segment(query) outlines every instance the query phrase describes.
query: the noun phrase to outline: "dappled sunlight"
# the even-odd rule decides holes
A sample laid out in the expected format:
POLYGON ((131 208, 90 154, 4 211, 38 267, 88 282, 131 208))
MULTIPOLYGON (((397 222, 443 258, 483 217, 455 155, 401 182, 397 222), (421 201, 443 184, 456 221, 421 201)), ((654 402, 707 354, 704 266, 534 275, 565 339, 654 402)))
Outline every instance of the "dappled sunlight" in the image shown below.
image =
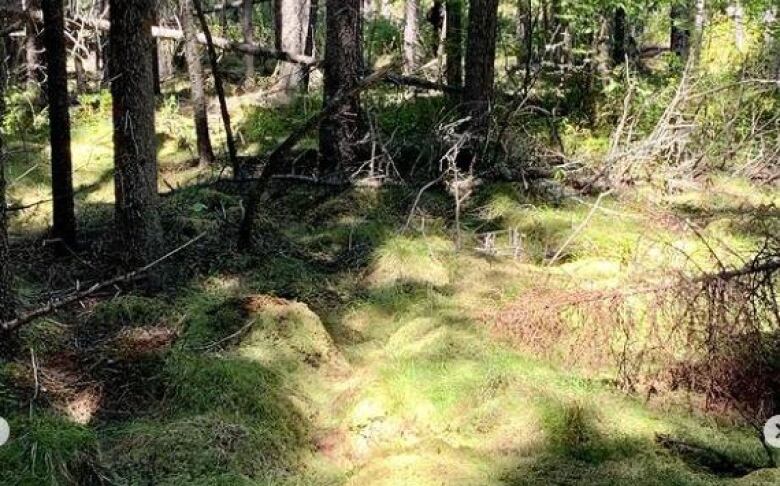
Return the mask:
POLYGON ((450 279, 449 272, 445 261, 452 252, 452 243, 440 238, 411 238, 400 236, 387 241, 378 249, 374 270, 369 278, 372 285, 377 286, 407 282, 437 286, 442 286, 448 284, 450 279))

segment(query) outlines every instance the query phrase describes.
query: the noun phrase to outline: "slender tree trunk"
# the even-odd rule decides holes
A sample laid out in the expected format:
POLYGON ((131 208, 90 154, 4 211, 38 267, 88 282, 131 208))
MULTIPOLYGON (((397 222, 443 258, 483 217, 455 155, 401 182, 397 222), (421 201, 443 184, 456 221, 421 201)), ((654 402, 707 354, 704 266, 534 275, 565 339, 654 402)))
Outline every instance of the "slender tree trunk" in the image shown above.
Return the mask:
MULTIPOLYGON (((26 31, 25 42, 25 56, 27 80, 27 88, 34 91, 40 89, 40 81, 42 81, 40 56, 41 48, 41 42, 39 36, 39 26, 32 17, 28 15, 25 20, 25 27, 26 31)), ((26 0, 23 4, 26 9, 31 11, 40 9, 39 0, 26 0)))
POLYGON ((209 129, 207 102, 205 91, 204 74, 201 59, 202 54, 200 46, 196 40, 197 30, 193 16, 191 0, 184 0, 182 21, 185 38, 185 54, 191 88, 191 100, 193 107, 193 112, 199 165, 204 166, 213 164, 215 160, 209 129))
MULTIPOLYGON (((10 268, 9 253, 9 243, 7 235, 7 218, 5 193, 6 189, 5 174, 5 163, 6 159, 3 142, 3 134, 0 130, 0 321, 6 321, 15 317, 15 308, 16 300, 14 295, 10 268)), ((5 115, 5 102, 4 93, 8 74, 5 70, 5 63, 0 61, 0 125, 2 125, 5 115)), ((0 42, 0 60, 5 58, 5 44, 0 42)), ((0 341, 6 338, 0 336, 0 341)))
MULTIPOLYGON (((305 49, 304 54, 313 58, 316 54, 316 32, 319 16, 319 0, 310 0, 310 7, 309 24, 307 32, 305 49)), ((302 90, 308 93, 310 81, 310 74, 311 70, 307 67, 304 71, 302 83, 302 90)))
POLYGON ((70 131, 69 103, 64 26, 63 0, 43 0, 42 4, 44 21, 44 40, 46 49, 47 69, 47 82, 49 106, 53 216, 52 236, 60 240, 69 247, 74 247, 76 243, 76 225, 72 176, 71 140, 70 131))
POLYGON ((615 10, 612 23, 611 56, 614 64, 620 64, 624 62, 627 53, 626 46, 626 13, 624 7, 618 6, 615 10))
POLYGON ((419 0, 405 0, 405 8, 403 40, 403 68, 405 73, 411 73, 417 68, 418 62, 418 54, 417 49, 419 30, 419 21, 418 17, 419 7, 419 0))
POLYGON ((427 15, 427 22, 431 25, 433 32, 431 50, 433 55, 438 59, 440 59, 442 55, 442 49, 445 39, 446 32, 445 23, 446 15, 444 5, 444 0, 434 0, 433 4, 427 15))
POLYGON ((228 19, 227 8, 220 9, 220 31, 222 36, 229 39, 228 30, 229 24, 228 19))
POLYGON ((87 75, 81 57, 78 53, 74 53, 73 60, 76 77, 76 94, 83 94, 87 92, 88 88, 87 75))
POLYGON ((522 66, 527 65, 532 55, 532 38, 533 34, 532 19, 532 6, 530 0, 517 0, 516 13, 516 41, 518 45, 517 65, 522 66))
MULTIPOLYGON (((276 0, 276 13, 275 17, 276 27, 276 46, 277 50, 290 53, 300 54, 305 52, 310 25, 311 5, 310 0, 276 0)), ((276 89, 285 95, 302 88, 307 67, 299 64, 281 62, 277 72, 278 80, 276 89)))
POLYGON ((234 138, 233 135, 230 113, 227 105, 225 93, 219 69, 218 57, 213 42, 213 40, 209 26, 201 5, 200 0, 192 0, 200 25, 206 39, 207 50, 214 80, 222 118, 226 136, 230 161, 233 169, 233 177, 239 179, 242 177, 241 170, 234 138))
POLYGON ((773 7, 765 10, 763 17, 764 29, 764 49, 768 56, 770 74, 780 84, 780 44, 776 34, 777 30, 780 26, 778 26, 777 7, 773 7))
MULTIPOLYGON (((361 0, 327 0, 327 27, 324 65, 324 105, 328 104, 341 93, 349 91, 359 83, 362 65, 361 0)), ((323 172, 334 172, 355 167, 359 159, 358 143, 362 138, 364 131, 360 118, 360 95, 356 95, 323 121, 320 126, 320 152, 323 172)))
POLYGON ((689 51, 690 45, 691 24, 689 0, 675 0, 670 9, 670 22, 671 26, 670 35, 670 49, 676 54, 681 57, 687 57, 689 51))
MULTIPOLYGON (((160 71, 159 40, 156 38, 152 38, 152 46, 151 50, 152 54, 153 83, 155 95, 162 95, 162 89, 160 71)), ((155 17, 152 25, 158 25, 159 20, 155 12, 155 17)))
MULTIPOLYGON (((250 44, 254 43, 254 9, 253 0, 243 0, 242 9, 242 25, 244 40, 245 43, 250 44)), ((250 55, 244 55, 245 75, 244 83, 246 87, 253 87, 255 79, 255 67, 254 56, 250 55)))
POLYGON ((488 116, 493 96, 494 86, 496 46, 498 0, 471 0, 469 12, 469 25, 466 58, 466 74, 464 96, 464 107, 468 115, 472 116, 472 126, 478 133, 484 131, 488 125, 488 116))
POLYGON ((447 0, 446 5, 446 59, 445 76, 448 85, 458 87, 462 86, 463 82, 463 28, 462 24, 463 6, 463 0, 447 0))
POLYGON ((741 51, 744 49, 745 36, 744 19, 744 11, 742 4, 739 0, 732 0, 728 8, 728 13, 734 24, 734 38, 737 49, 741 51))
POLYGON ((151 262, 159 252, 162 242, 162 233, 158 211, 157 164, 155 121, 153 46, 151 28, 154 23, 156 0, 110 0, 111 25, 109 33, 110 39, 110 55, 111 87, 113 103, 116 219, 117 228, 123 244, 123 259, 126 265, 136 267, 151 262))

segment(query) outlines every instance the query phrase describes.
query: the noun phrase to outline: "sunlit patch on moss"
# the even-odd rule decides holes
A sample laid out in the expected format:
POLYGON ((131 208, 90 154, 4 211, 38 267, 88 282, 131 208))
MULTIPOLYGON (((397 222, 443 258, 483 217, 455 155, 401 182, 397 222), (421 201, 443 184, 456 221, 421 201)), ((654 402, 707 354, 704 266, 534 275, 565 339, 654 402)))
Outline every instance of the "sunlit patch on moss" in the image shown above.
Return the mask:
POLYGON ((401 236, 397 236, 388 240, 378 249, 374 270, 369 278, 373 286, 407 282, 427 284, 435 286, 443 286, 450 282, 449 271, 445 260, 452 252, 452 244, 444 239, 432 237, 426 238, 413 238, 401 236))

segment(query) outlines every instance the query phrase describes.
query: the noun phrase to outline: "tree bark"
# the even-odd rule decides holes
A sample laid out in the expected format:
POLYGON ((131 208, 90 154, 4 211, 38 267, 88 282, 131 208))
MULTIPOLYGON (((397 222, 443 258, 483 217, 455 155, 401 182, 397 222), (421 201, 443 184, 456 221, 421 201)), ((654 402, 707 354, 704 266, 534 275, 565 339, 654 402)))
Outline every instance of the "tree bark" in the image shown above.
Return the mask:
POLYGON ((68 247, 74 247, 76 243, 76 224, 72 175, 72 166, 67 65, 64 24, 63 0, 43 0, 44 30, 44 40, 46 49, 47 69, 47 87, 49 107, 53 214, 52 237, 59 239, 68 247))
POLYGON ((202 55, 200 45, 196 42, 197 31, 193 14, 191 0, 185 0, 183 8, 182 21, 185 38, 185 54, 191 88, 191 101, 193 108, 193 115, 196 134, 196 140, 198 152, 198 162, 202 167, 216 163, 210 136, 207 105, 207 98, 205 92, 204 73, 201 59, 202 55))
POLYGON ((418 63, 418 51, 417 47, 419 32, 419 21, 418 17, 419 11, 419 0, 405 0, 405 7, 403 41, 403 67, 404 73, 409 74, 413 72, 417 67, 418 63))
POLYGON ((232 129, 232 124, 221 76, 219 72, 219 66, 218 59, 207 20, 203 12, 200 0, 192 0, 197 16, 205 37, 208 55, 215 84, 215 88, 220 106, 220 110, 226 135, 226 139, 230 161, 233 169, 233 174, 234 178, 241 178, 241 170, 232 129))
MULTIPOLYGON (((309 25, 308 27, 304 55, 311 57, 316 57, 317 52, 316 39, 317 26, 319 18, 319 0, 310 0, 310 6, 309 25)), ((311 69, 307 66, 304 70, 302 85, 302 90, 305 92, 309 92, 310 76, 311 69)))
MULTIPOLYGON (((3 142, 3 134, 0 130, 0 322, 15 318, 16 301, 13 289, 9 257, 9 243, 7 235, 7 218, 5 193, 6 189, 5 174, 5 163, 6 159, 3 142)), ((4 90, 7 79, 4 62, 0 62, 0 126, 5 118, 5 105, 4 90)), ((0 42, 0 60, 5 58, 5 44, 0 42)))
MULTIPOLYGON (((276 50, 297 54, 303 54, 306 50, 310 27, 310 17, 312 13, 312 7, 309 0, 275 0, 276 13, 275 17, 276 29, 276 50)), ((285 95, 289 95, 293 92, 302 88, 307 67, 292 63, 281 62, 277 72, 278 80, 276 89, 285 95)))
POLYGON ((156 0, 110 0, 111 27, 110 32, 110 65, 113 106, 116 212, 116 223, 123 247, 123 262, 131 268, 150 263, 160 251, 162 234, 158 211, 157 164, 155 122, 154 82, 151 27, 154 23, 156 0))
POLYGON ((670 50, 681 57, 687 57, 690 48, 691 22, 689 0, 677 0, 671 5, 670 12, 670 22, 671 26, 670 35, 670 50))
POLYGON ((88 89, 87 75, 84 67, 82 59, 78 53, 74 53, 73 59, 74 67, 76 78, 76 94, 80 95, 86 93, 88 89))
POLYGON ((515 35, 518 46, 517 63, 518 66, 525 66, 530 61, 532 53, 532 38, 533 34, 532 19, 532 6, 530 0, 517 0, 516 13, 516 30, 515 35))
MULTIPOLYGON (((342 93, 350 91, 359 83, 362 66, 361 0, 327 0, 327 26, 324 68, 324 106, 328 104, 342 93)), ((359 159, 358 142, 363 138, 364 128, 360 120, 360 96, 357 92, 322 121, 320 128, 320 144, 321 168, 323 172, 332 172, 355 167, 359 159)))
POLYGON ((744 9, 740 0, 732 0, 728 8, 728 13, 734 24, 734 38, 737 49, 741 51, 744 49, 745 39, 744 13, 744 9))
POLYGON ((472 0, 469 11, 469 25, 466 58, 466 74, 464 96, 465 114, 472 116, 472 128, 477 132, 483 132, 488 126, 488 115, 493 97, 494 87, 498 0, 472 0))
MULTIPOLYGON (((39 25, 32 15, 25 15, 25 28, 26 32, 25 39, 25 55, 27 82, 27 88, 34 91, 39 89, 42 78, 40 58, 41 46, 41 41, 39 35, 39 25)), ((25 9, 28 13, 38 9, 40 5, 39 0, 28 0, 23 3, 25 9)))
POLYGON ((446 0, 446 57, 445 76, 448 85, 455 87, 461 87, 463 84, 463 32, 462 28, 463 0, 446 0))
POLYGON ((624 62, 627 53, 626 44, 626 13, 624 8, 618 5, 613 13, 611 48, 611 56, 614 64, 620 64, 624 62))
MULTIPOLYGON (((242 25, 244 42, 251 45, 254 41, 254 11, 253 0, 243 0, 242 9, 242 25)), ((255 79, 255 69, 254 56, 248 54, 244 56, 245 70, 245 78, 244 83, 246 87, 253 87, 255 79)))

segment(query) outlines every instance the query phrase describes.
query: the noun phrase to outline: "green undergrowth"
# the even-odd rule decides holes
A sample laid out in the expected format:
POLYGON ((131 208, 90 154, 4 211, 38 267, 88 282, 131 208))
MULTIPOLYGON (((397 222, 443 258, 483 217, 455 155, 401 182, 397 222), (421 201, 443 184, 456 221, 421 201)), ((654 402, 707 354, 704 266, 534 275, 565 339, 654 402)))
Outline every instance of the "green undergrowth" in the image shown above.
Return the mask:
MULTIPOLYGON (((682 189, 644 187, 603 198, 546 198, 519 184, 483 184, 465 205, 458 228, 451 196, 434 187, 424 193, 412 218, 408 217, 420 189, 406 187, 334 189, 293 184, 277 186, 257 222, 252 251, 236 251, 234 228, 242 213, 240 194, 218 185, 177 190, 163 198, 162 214, 171 249, 206 230, 209 235, 162 270, 166 290, 101 298, 32 325, 19 335, 25 357, 0 367, 0 414, 11 422, 12 442, 0 449, 0 483, 7 484, 164 484, 228 485, 593 484, 773 484, 778 474, 764 468, 766 459, 754 432, 728 420, 705 417, 673 403, 628 394, 614 387, 615 370, 586 371, 520 352, 491 331, 491 313, 527 298, 537 288, 614 290, 661 280, 678 271, 694 274, 750 255, 776 223, 777 192, 723 175, 682 189), (516 259, 478 251, 487 232, 516 230, 521 237, 516 259), (31 357, 51 382, 37 391, 31 357)), ((90 228, 110 221, 112 194, 110 128, 101 96, 85 101, 74 132, 75 174, 80 219, 90 228)), ((237 121, 249 154, 268 149, 318 108, 316 99, 302 99, 284 109, 243 106, 237 121)), ((395 134, 418 153, 428 125, 442 115, 442 99, 422 96, 400 103, 391 87, 380 98, 366 100, 383 108, 374 120, 385 132, 402 125, 409 132, 395 134)), ((176 97, 160 100, 161 162, 165 191, 214 176, 186 165, 191 140, 182 135, 176 97)), ((34 152, 11 156, 11 204, 27 204, 48 196, 44 138, 32 135, 28 141, 13 137, 11 149, 26 145, 34 152)), ((14 216, 13 231, 34 234, 47 223, 47 205, 14 216)), ((28 300, 44 290, 31 269, 21 275, 28 300)), ((594 154, 604 149, 605 136, 596 129, 571 134, 591 140, 594 154)))
MULTIPOLYGON (((753 432, 731 423, 702 417, 671 404, 654 404, 614 389, 609 372, 594 376, 520 353, 491 334, 485 316, 542 283, 560 282, 563 274, 585 287, 612 288, 633 282, 633 273, 713 264, 709 251, 685 223, 686 218, 729 248, 749 252, 757 242, 757 233, 745 229, 740 212, 768 202, 775 193, 745 193, 746 199, 716 218, 699 216, 725 204, 714 191, 671 196, 649 207, 638 199, 613 198, 573 200, 551 205, 506 184, 484 186, 467 208, 461 227, 464 248, 457 252, 447 197, 434 191, 423 196, 419 209, 426 223, 414 217, 408 231, 402 231, 415 191, 354 189, 338 194, 293 188, 280 194, 260 221, 254 253, 195 252, 190 263, 201 272, 160 294, 120 296, 58 323, 38 322, 21 336, 43 367, 56 371, 74 339, 80 344, 91 378, 102 383, 102 405, 120 410, 93 410, 82 425, 74 422, 72 394, 35 402, 31 412, 18 378, 30 372, 26 362, 3 367, 4 403, 15 434, 10 445, 0 449, 4 464, 3 481, 9 484, 70 484, 106 477, 114 484, 548 484, 762 484, 778 480, 765 466, 764 453, 753 432), (523 236, 523 251, 517 259, 488 256, 473 250, 482 232, 517 228, 523 236), (669 447, 660 436, 687 444, 688 448, 669 447)), ((211 188, 185 191, 166 201, 186 225, 210 226, 215 214, 231 214, 234 198, 211 188)))

